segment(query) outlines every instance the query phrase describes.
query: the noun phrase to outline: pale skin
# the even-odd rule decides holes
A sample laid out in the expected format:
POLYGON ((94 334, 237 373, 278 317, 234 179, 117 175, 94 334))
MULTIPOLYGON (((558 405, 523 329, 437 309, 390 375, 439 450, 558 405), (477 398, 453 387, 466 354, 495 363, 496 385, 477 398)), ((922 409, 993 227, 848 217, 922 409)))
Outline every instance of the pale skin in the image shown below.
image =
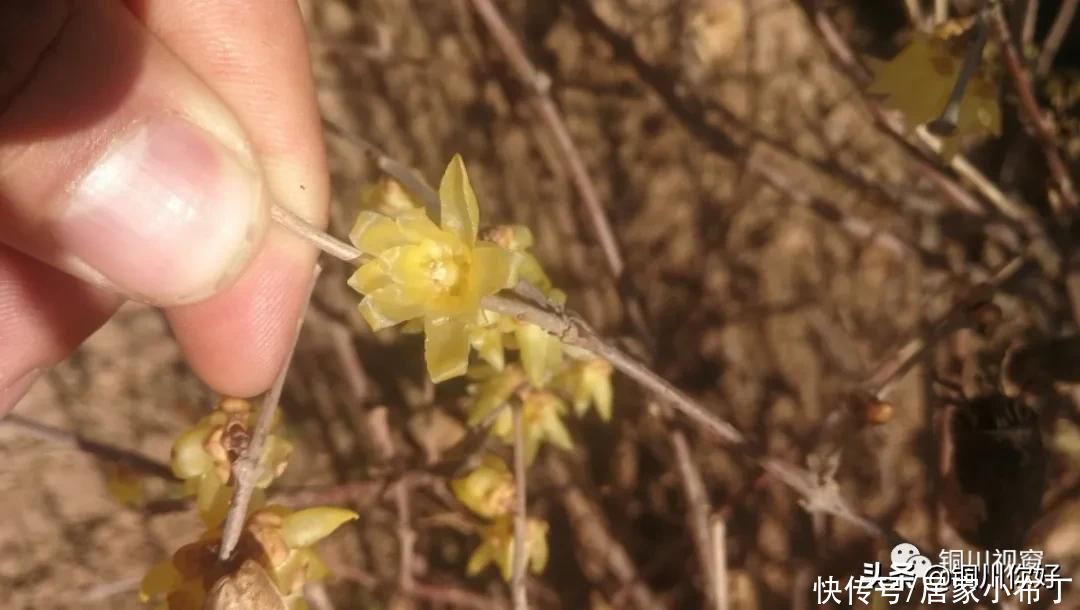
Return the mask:
POLYGON ((316 254, 314 249, 270 222, 269 207, 279 204, 316 226, 325 226, 330 188, 302 18, 294 0, 7 0, 0 4, 0 161, 0 416, 14 406, 43 372, 66 357, 115 313, 126 298, 160 306, 192 369, 213 389, 225 395, 252 396, 268 388, 284 356, 303 303, 316 254))

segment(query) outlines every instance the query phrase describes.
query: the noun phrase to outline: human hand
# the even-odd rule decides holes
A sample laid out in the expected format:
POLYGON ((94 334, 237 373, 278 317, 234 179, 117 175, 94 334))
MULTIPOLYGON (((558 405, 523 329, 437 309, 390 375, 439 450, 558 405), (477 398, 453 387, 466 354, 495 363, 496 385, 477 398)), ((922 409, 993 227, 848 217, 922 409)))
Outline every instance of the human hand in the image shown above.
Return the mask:
POLYGON ((227 395, 250 396, 268 388, 282 361, 304 301, 316 254, 313 249, 268 220, 272 202, 286 207, 319 227, 327 222, 328 176, 302 21, 295 0, 7 0, 0 4, 0 416, 12 407, 43 370, 64 358, 130 298, 161 306, 194 371, 213 388, 227 395))

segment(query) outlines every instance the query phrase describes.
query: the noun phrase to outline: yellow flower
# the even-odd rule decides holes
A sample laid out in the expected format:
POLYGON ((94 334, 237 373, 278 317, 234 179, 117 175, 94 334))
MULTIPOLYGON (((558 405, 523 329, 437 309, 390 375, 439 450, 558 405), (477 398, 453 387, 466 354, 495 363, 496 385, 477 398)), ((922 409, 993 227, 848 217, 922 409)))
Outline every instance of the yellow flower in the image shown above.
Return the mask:
POLYGON ((470 369, 470 377, 477 381, 469 386, 468 390, 473 397, 468 412, 468 423, 471 427, 481 423, 497 410, 508 402, 516 391, 525 387, 526 378, 523 370, 516 364, 511 364, 499 371, 478 365, 470 369))
MULTIPOLYGON (((345 523, 358 517, 353 511, 334 507, 316 507, 293 512, 285 507, 273 505, 254 511, 247 519, 244 532, 236 551, 236 566, 248 560, 257 562, 271 578, 274 586, 292 609, 299 608, 303 585, 308 582, 323 580, 329 574, 326 566, 311 547, 345 523)), ((221 538, 220 528, 214 528, 197 541, 179 548, 171 558, 152 567, 145 576, 140 586, 139 597, 144 602, 156 596, 164 596, 168 610, 201 610, 208 588, 225 574, 215 554, 221 538)))
POLYGON ((383 176, 373 184, 368 185, 363 188, 360 195, 360 208, 377 212, 390 216, 395 216, 399 213, 421 207, 420 203, 396 180, 388 176, 383 176))
MULTIPOLYGON (((513 526, 512 515, 502 515, 483 528, 481 533, 482 539, 480 544, 470 557, 467 566, 467 575, 474 576, 493 563, 497 565, 504 580, 509 581, 512 575, 514 547, 513 526)), ((541 573, 546 566, 549 554, 547 541, 548 523, 537 519, 529 518, 526 525, 525 545, 525 556, 529 570, 535 574, 541 573)))
POLYGON ((513 478, 506 464, 497 456, 488 453, 484 457, 481 465, 464 476, 451 481, 451 488, 455 496, 472 511, 482 517, 490 519, 511 512, 516 491, 513 478))
POLYGON ((611 365, 605 360, 596 357, 574 362, 563 370, 556 378, 555 387, 571 395, 575 413, 582 416, 591 404, 604 421, 609 421, 611 416, 613 396, 611 377, 613 370, 611 365))
MULTIPOLYGON (((174 475, 183 481, 186 494, 195 496, 199 513, 207 527, 214 527, 224 519, 232 489, 230 485, 232 463, 247 444, 249 431, 254 427, 256 415, 248 401, 236 398, 224 398, 215 409, 178 437, 171 450, 170 465, 174 475)), ((281 424, 278 412, 260 458, 260 476, 256 481, 257 489, 264 489, 285 470, 292 448, 291 443, 276 433, 281 424)))
MULTIPOLYGON (((912 129, 939 117, 945 108, 958 77, 963 60, 962 54, 955 53, 951 42, 928 34, 917 33, 903 50, 890 61, 867 60, 875 77, 867 92, 884 97, 887 104, 903 113, 908 129, 912 129)), ((956 135, 999 135, 1001 131, 1001 118, 996 87, 985 67, 978 69, 969 82, 960 106, 956 129, 953 135, 944 139, 946 157, 956 150, 956 135)))
POLYGON ((359 311, 374 331, 418 318, 423 320, 427 369, 433 381, 438 382, 465 374, 470 346, 469 330, 479 316, 481 299, 514 284, 516 257, 512 252, 495 244, 477 240, 478 222, 477 201, 460 156, 455 155, 443 176, 439 190, 441 206, 441 226, 436 226, 420 208, 407 209, 393 217, 362 210, 349 237, 358 250, 374 258, 360 267, 349 280, 349 285, 364 295, 359 311))
MULTIPOLYGON (((530 388, 521 393, 522 424, 524 429, 526 459, 531 465, 542 442, 548 442, 564 450, 569 450, 573 448, 571 437, 562 419, 567 409, 564 401, 557 395, 549 391, 530 388)), ((508 443, 513 443, 513 412, 508 408, 499 413, 492 426, 492 434, 508 443)))

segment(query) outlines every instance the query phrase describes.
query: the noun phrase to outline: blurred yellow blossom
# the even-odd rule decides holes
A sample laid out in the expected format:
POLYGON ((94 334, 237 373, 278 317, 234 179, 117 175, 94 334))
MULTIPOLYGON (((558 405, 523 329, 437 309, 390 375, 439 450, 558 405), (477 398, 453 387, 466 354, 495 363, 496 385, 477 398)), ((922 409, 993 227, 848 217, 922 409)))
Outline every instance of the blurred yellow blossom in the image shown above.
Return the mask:
MULTIPOLYGON (((526 459, 531 465, 542 442, 548 442, 564 450, 573 449, 573 444, 562 418, 567 410, 566 402, 553 392, 532 388, 521 391, 521 404, 518 408, 522 409, 522 422, 524 430, 526 459)), ((505 409, 497 415, 492 427, 492 434, 508 443, 513 443, 513 414, 511 409, 505 409)))
POLYGON ((360 209, 373 211, 389 216, 395 216, 401 213, 418 208, 423 207, 402 184, 390 176, 382 176, 376 182, 364 186, 360 194, 360 209))
POLYGON ((611 377, 613 370, 611 364, 604 360, 596 357, 572 362, 555 379, 554 386, 571 396, 575 412, 579 416, 583 415, 591 404, 604 421, 610 421, 612 410, 613 394, 611 377))
POLYGON ((140 599, 146 602, 153 597, 164 596, 167 610, 202 610, 211 586, 225 578, 241 579, 260 576, 251 565, 245 570, 243 566, 252 561, 271 578, 273 585, 290 610, 303 608, 302 588, 305 583, 323 580, 329 573, 325 565, 311 547, 345 523, 358 517, 355 512, 335 507, 318 507, 295 511, 274 504, 254 511, 248 517, 233 564, 242 567, 233 574, 226 573, 215 555, 221 536, 220 528, 211 529, 199 540, 179 548, 171 558, 152 567, 144 577, 139 590, 140 599))
MULTIPOLYGON (((246 446, 248 439, 248 432, 254 425, 256 415, 248 401, 236 398, 224 398, 213 411, 179 436, 171 448, 170 466, 175 476, 183 480, 186 493, 195 496, 199 513, 208 527, 217 526, 224 518, 233 489, 230 485, 232 463, 246 446)), ((292 444, 279 434, 280 418, 278 411, 260 458, 259 477, 256 481, 257 489, 264 489, 284 470, 292 450, 292 444)))
POLYGON ((407 209, 392 217, 366 210, 361 212, 350 235, 352 242, 361 252, 374 258, 357 269, 348 284, 364 296, 359 311, 374 331, 422 317, 425 336, 425 356, 429 374, 435 383, 463 375, 467 367, 470 344, 469 328, 476 323, 482 298, 514 284, 517 257, 510 251, 496 244, 477 240, 479 218, 477 201, 460 156, 455 155, 443 176, 439 189, 441 226, 436 226, 421 208, 407 209))
MULTIPOLYGON (((885 104, 902 112, 909 130, 938 118, 944 110, 955 85, 963 62, 964 46, 931 34, 915 33, 910 43, 892 60, 885 62, 872 59, 867 60, 875 78, 868 89, 868 94, 884 96, 885 104)), ((1001 117, 996 85, 983 61, 972 77, 961 100, 955 132, 944 140, 944 153, 947 158, 956 151, 956 137, 966 135, 999 135, 1001 131, 1001 117)))
MULTIPOLYGON (((504 580, 509 581, 512 576, 514 544, 512 516, 504 514, 486 525, 481 532, 481 543, 470 557, 467 566, 467 574, 471 576, 479 573, 493 563, 498 567, 504 580)), ((549 526, 546 522, 530 517, 526 522, 525 555, 529 570, 535 574, 541 573, 546 566, 549 554, 547 536, 549 526)))
POLYGON ((501 458, 492 454, 486 454, 483 459, 481 465, 464 476, 451 481, 451 488, 455 496, 472 511, 482 517, 490 519, 511 512, 515 495, 515 483, 507 466, 501 458))

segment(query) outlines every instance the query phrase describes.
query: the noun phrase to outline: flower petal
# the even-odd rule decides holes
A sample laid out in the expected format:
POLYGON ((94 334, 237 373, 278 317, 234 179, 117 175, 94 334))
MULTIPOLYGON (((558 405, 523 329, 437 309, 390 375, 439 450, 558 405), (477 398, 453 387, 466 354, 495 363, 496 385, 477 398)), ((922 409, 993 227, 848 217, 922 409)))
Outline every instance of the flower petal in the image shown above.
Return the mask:
POLYGON ((487 296, 513 285, 516 280, 516 267, 521 258, 514 253, 501 247, 491 244, 482 243, 476 246, 473 252, 472 271, 472 287, 476 292, 478 297, 487 296))
POLYGON ((537 326, 527 323, 518 323, 515 329, 515 336, 523 366, 532 385, 536 387, 542 387, 547 381, 550 374, 561 362, 561 345, 559 341, 537 326))
POLYGON ((441 215, 440 224, 442 228, 455 234, 469 245, 475 243, 479 222, 478 202, 470 183, 461 155, 455 155, 451 160, 441 180, 439 191, 441 206, 441 215))
POLYGON ((448 316, 441 318, 425 317, 425 358, 429 374, 433 382, 438 383, 454 377, 464 375, 467 369, 469 350, 470 349, 466 318, 459 316, 448 316))
POLYGON ((350 241, 365 254, 375 255, 387 249, 408 243, 409 239, 395 220, 387 216, 370 211, 365 210, 360 212, 354 225, 349 235, 350 241))
POLYGON ((347 282, 350 287, 363 295, 367 295, 389 284, 391 280, 384 263, 379 258, 368 262, 360 266, 350 277, 347 282))
POLYGON ((309 547, 330 534, 344 523, 357 519, 358 515, 353 511, 347 509, 335 507, 316 507, 298 511, 287 516, 283 521, 281 528, 282 535, 289 548, 294 549, 309 547))
POLYGON ((373 330, 377 331, 423 315, 423 306, 407 298, 402 287, 395 285, 391 285, 382 288, 365 297, 359 306, 359 312, 373 330))

